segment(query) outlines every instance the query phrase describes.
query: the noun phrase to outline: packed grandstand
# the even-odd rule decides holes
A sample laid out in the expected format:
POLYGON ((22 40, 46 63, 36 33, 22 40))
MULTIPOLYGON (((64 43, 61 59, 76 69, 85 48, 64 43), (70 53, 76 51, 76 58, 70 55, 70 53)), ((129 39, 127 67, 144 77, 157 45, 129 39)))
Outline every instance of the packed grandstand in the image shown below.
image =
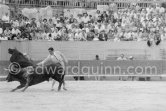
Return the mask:
POLYGON ((61 41, 113 41, 117 42, 122 41, 149 41, 147 40, 154 41, 159 40, 163 41, 166 40, 166 12, 165 8, 160 5, 162 4, 155 3, 151 4, 146 7, 141 7, 140 4, 133 3, 128 6, 124 8, 118 8, 118 4, 112 3, 108 5, 98 5, 96 9, 91 10, 87 10, 83 8, 68 9, 64 9, 62 14, 54 13, 53 7, 49 6, 45 8, 33 8, 29 9, 27 8, 21 9, 21 13, 19 13, 19 16, 11 17, 7 10, 6 12, 1 12, 0 31, 0 40, 38 40, 61 41))

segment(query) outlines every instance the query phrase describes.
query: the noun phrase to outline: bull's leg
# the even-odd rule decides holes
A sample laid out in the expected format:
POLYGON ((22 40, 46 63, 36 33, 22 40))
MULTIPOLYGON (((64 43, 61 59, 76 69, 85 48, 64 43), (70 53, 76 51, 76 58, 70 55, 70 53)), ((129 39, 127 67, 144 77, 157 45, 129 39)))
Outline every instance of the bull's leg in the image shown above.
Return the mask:
POLYGON ((62 90, 61 89, 61 87, 63 82, 64 81, 60 78, 51 77, 54 79, 52 86, 52 89, 55 83, 55 80, 59 82, 58 91, 62 90))
POLYGON ((65 86, 65 81, 64 78, 62 84, 63 82, 63 90, 67 91, 66 87, 65 86))
POLYGON ((62 90, 61 89, 62 83, 64 82, 59 82, 58 91, 62 90))
POLYGON ((65 86, 65 81, 63 79, 63 88, 66 92, 67 90, 65 86))
POLYGON ((11 92, 13 92, 24 87, 26 85, 20 85, 18 86, 14 89, 11 90, 11 92))
POLYGON ((22 91, 23 92, 29 87, 29 83, 27 83, 22 91))
POLYGON ((67 91, 65 90, 67 90, 65 86, 65 82, 64 78, 66 73, 65 72, 64 70, 64 75, 62 75, 62 78, 63 90, 67 91))
POLYGON ((27 81, 25 86, 23 90, 21 91, 23 92, 29 87, 30 79, 31 78, 27 77, 27 81))

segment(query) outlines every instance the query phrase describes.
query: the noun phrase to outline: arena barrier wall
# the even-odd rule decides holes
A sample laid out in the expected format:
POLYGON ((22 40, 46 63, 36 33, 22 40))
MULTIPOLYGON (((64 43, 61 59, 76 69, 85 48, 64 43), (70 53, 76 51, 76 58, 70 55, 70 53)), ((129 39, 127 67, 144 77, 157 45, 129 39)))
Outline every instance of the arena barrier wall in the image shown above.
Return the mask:
POLYGON ((99 55, 100 59, 103 60, 114 60, 123 53, 126 57, 132 56, 137 60, 161 60, 166 59, 166 42, 161 42, 161 44, 157 46, 155 45, 148 47, 146 42, 145 41, 139 42, 134 41, 128 42, 102 42, 98 41, 94 42, 72 42, 68 41, 64 42, 48 41, 25 41, 21 42, 13 41, 0 41, 0 61, 8 61, 10 57, 8 53, 8 48, 16 48, 20 51, 24 53, 27 53, 34 61, 42 60, 47 57, 48 53, 48 48, 51 47, 62 52, 69 60, 94 60, 96 55, 99 55))

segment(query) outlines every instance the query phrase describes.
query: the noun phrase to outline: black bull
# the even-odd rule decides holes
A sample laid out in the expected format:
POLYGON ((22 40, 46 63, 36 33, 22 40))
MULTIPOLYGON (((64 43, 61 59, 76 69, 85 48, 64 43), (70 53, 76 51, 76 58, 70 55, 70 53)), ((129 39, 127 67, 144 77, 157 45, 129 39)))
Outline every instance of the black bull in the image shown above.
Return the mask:
POLYGON ((63 74, 63 70, 60 64, 51 64, 53 65, 49 65, 42 68, 43 67, 36 66, 38 67, 32 67, 35 69, 30 71, 30 72, 26 69, 21 69, 21 71, 17 74, 9 73, 6 79, 9 82, 16 81, 20 82, 20 85, 16 87, 16 88, 12 90, 12 92, 22 88, 25 88, 21 91, 24 91, 30 86, 38 84, 45 81, 49 81, 49 78, 53 78, 55 80, 59 82, 58 91, 61 89, 62 84, 64 85, 63 89, 66 90, 65 86, 64 77, 65 75, 63 74))
POLYGON ((10 62, 13 63, 13 62, 19 64, 20 67, 16 67, 14 64, 13 66, 10 70, 9 68, 9 73, 6 79, 8 82, 17 81, 21 84, 11 91, 15 91, 24 87, 25 88, 21 91, 25 91, 29 86, 35 85, 42 82, 47 81, 49 81, 49 78, 51 78, 59 82, 58 91, 61 89, 62 83, 63 85, 63 89, 66 90, 65 86, 64 75, 65 77, 65 72, 63 72, 63 68, 62 68, 61 64, 57 63, 58 64, 53 64, 43 67, 35 65, 32 61, 30 61, 20 52, 16 49, 8 49, 9 54, 13 55, 10 58, 10 62), (16 73, 17 72, 13 72, 14 70, 12 69, 20 69, 20 71, 16 73), (29 70, 29 67, 31 67, 31 70, 29 70))

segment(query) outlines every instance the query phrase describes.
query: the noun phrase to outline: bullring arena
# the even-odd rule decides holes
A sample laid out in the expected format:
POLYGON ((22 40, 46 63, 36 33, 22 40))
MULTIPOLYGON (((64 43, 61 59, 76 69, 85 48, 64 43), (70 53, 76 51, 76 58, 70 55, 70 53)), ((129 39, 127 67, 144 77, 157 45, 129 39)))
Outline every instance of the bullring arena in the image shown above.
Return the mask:
MULTIPOLYGON (((116 48, 122 52, 121 47, 126 49, 124 53, 129 53, 128 51, 131 50, 129 46, 125 45, 125 48, 123 43, 107 44, 105 41, 105 45, 114 48, 114 50, 107 49, 104 45, 97 50, 96 51, 96 46, 103 44, 99 42, 88 44, 90 43, 74 43, 66 42, 64 47, 63 43, 53 42, 49 42, 45 41, 45 46, 43 42, 16 42, 6 41, 0 43, 1 47, 1 58, 7 61, 1 61, 1 77, 3 81, 7 74, 3 69, 7 67, 9 63, 8 60, 10 56, 6 50, 11 47, 15 47, 22 52, 27 52, 34 59, 39 61, 46 57, 48 52, 46 52, 49 46, 55 46, 54 48, 63 52, 70 59, 69 64, 72 66, 77 66, 80 61, 80 67, 87 66, 97 66, 98 64, 114 66, 115 65, 122 67, 122 68, 125 73, 126 68, 132 64, 133 67, 140 66, 152 65, 157 67, 157 75, 149 75, 152 79, 148 81, 139 81, 138 77, 142 75, 132 75, 136 78, 132 81, 131 77, 129 80, 124 74, 123 80, 119 80, 119 76, 115 78, 116 74, 110 75, 99 74, 98 77, 89 73, 90 74, 85 76, 84 80, 80 81, 75 81, 72 76, 78 76, 78 71, 74 70, 75 75, 72 74, 70 69, 65 78, 67 91, 62 90, 58 93, 57 88, 58 82, 54 87, 54 91, 51 91, 51 86, 52 82, 46 82, 33 86, 29 87, 25 92, 21 92, 21 90, 14 92, 9 91, 14 88, 18 85, 18 82, 14 82, 8 83, 5 81, 0 82, 0 95, 1 93, 0 105, 3 110, 4 111, 18 110, 23 111, 34 111, 38 110, 43 111, 47 110, 50 111, 74 111, 78 110, 83 111, 85 110, 90 111, 94 110, 99 111, 161 111, 165 111, 166 107, 165 104, 166 100, 165 92, 166 94, 165 74, 164 76, 165 68, 165 61, 161 60, 143 60, 125 61, 107 60, 103 60, 95 61, 94 57, 96 53, 103 57, 102 54, 103 50, 108 51, 112 51, 111 53, 113 54, 116 48), (77 46, 78 50, 73 51, 73 46, 77 46), (79 56, 82 60, 74 60, 79 56), (43 52, 38 53, 41 47, 43 52), (85 47, 86 51, 80 47, 85 47), (90 48, 90 52, 86 47, 90 48), (76 57, 72 59, 73 55, 76 57), (76 44, 81 44, 79 46, 76 44), (79 50, 79 55, 77 54, 79 50), (24 47, 28 46, 29 48, 24 47), (118 47, 115 46, 118 45, 118 47)), ((145 49, 153 59, 160 56, 156 53, 150 52, 151 48, 150 49, 147 47, 145 42, 138 43, 129 42, 133 49, 142 51, 142 56, 145 49)), ((158 47, 153 47, 153 50, 160 51, 159 49, 165 47, 165 43, 163 43, 158 47)), ((133 55, 135 53, 134 51, 129 54, 133 55)), ((147 74, 142 74, 143 78, 147 74)), ((81 75, 83 76, 83 72, 80 71, 81 75)), ((84 71, 87 74, 87 70, 84 71)))
MULTIPOLYGON (((166 18, 166 0, 0 0, 0 111, 166 111, 166 18), (69 61, 66 65, 65 76, 66 90, 62 88, 59 92, 57 80, 52 90, 53 77, 51 73, 38 75, 31 70, 29 75, 27 63, 31 63, 30 68, 39 67, 38 63, 45 59, 49 55, 59 61, 56 54, 51 55, 50 49, 50 47, 64 54, 69 61), (22 80, 24 85, 28 83, 30 76, 33 82, 39 83, 38 80, 50 80, 29 87, 23 93, 22 89, 14 90, 19 84, 18 80, 22 80), (13 61, 21 62, 21 73, 11 73, 13 61), (14 54, 13 50, 17 52, 16 49, 23 54, 18 53, 14 54)), ((56 71, 55 75, 60 81, 58 73, 56 71)))

